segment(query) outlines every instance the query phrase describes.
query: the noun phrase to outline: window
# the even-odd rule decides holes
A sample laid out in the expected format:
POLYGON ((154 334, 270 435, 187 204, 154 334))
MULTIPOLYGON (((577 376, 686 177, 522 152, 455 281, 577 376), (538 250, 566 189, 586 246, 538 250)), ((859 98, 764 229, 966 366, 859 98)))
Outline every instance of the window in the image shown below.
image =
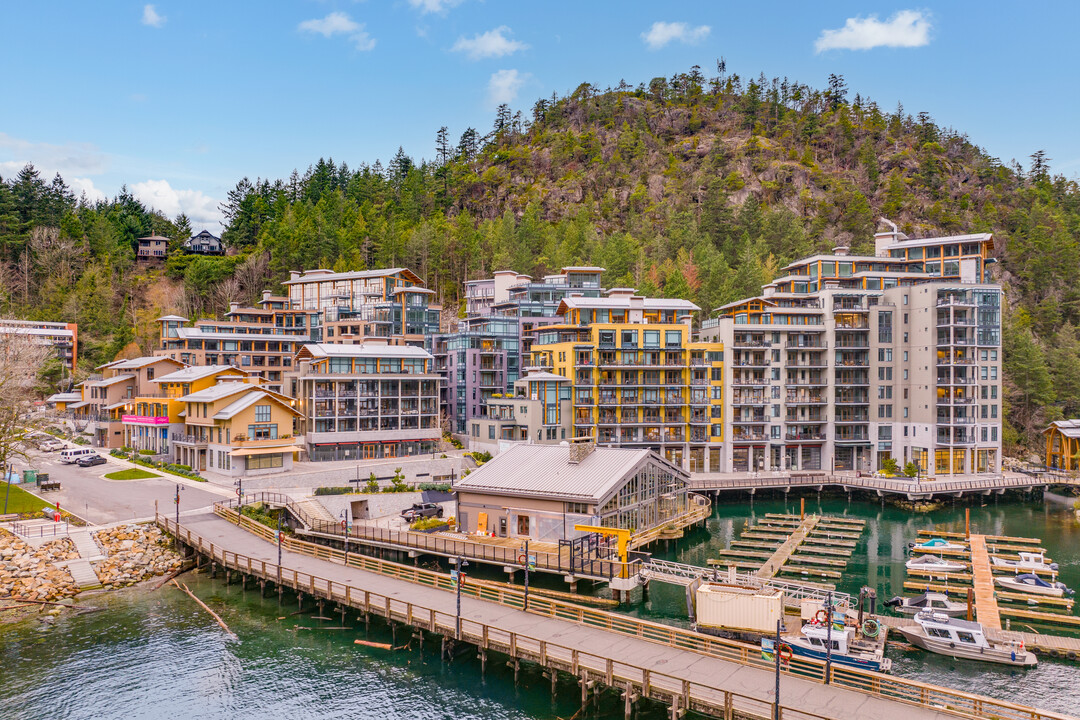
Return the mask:
POLYGON ((908 350, 904 350, 906 351, 903 351, 903 362, 908 362, 909 358, 908 350))
POLYGON ((997 399, 998 395, 998 390, 997 386, 991 386, 990 391, 991 389, 991 396, 990 394, 991 399, 997 399))
POLYGON ((255 405, 255 421, 261 423, 269 422, 271 419, 271 409, 269 404, 265 405, 255 405))
POLYGON ((525 515, 518 515, 518 521, 517 534, 520 536, 529 536, 529 516, 525 515))
POLYGON ((975 643, 975 639, 972 633, 960 630, 957 631, 957 636, 960 642, 973 644, 975 643))
POLYGON ((879 418, 883 419, 892 417, 892 407, 891 403, 886 405, 879 405, 878 409, 879 413, 878 414, 879 418))
POLYGON ((277 424, 250 424, 248 427, 248 440, 255 440, 275 439, 278 437, 277 428, 277 424))
POLYGON ((996 405, 992 405, 990 406, 991 410, 991 418, 995 420, 998 416, 998 406, 996 405))
POLYGON ((909 373, 908 369, 904 369, 903 372, 903 380, 905 380, 905 381, 909 379, 909 373))
POLYGON ((879 381, 892 381, 892 369, 891 365, 886 367, 879 367, 878 369, 879 381))
POLYGON ((893 358, 893 352, 891 348, 879 348, 878 354, 878 358, 879 362, 892 362, 893 358))
POLYGON ((495 428, 493 424, 488 426, 489 431, 488 435, 489 439, 495 439, 495 428))
POLYGON ((997 380, 998 376, 998 370, 997 366, 990 366, 990 380, 997 380))
POLYGON ((256 469, 279 468, 283 465, 282 453, 272 453, 263 455, 252 455, 247 457, 247 469, 252 470, 256 469))
POLYGON ((985 380, 988 378, 988 370, 986 366, 980 366, 980 379, 985 380))

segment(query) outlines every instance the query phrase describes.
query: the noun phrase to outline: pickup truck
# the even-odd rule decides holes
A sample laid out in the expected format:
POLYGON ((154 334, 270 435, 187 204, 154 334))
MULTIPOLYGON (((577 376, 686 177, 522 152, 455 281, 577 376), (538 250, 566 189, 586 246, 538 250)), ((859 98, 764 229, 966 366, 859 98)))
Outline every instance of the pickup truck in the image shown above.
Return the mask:
POLYGON ((426 517, 431 517, 433 516, 441 518, 444 512, 442 506, 436 503, 414 503, 411 508, 402 511, 401 517, 410 522, 426 517))

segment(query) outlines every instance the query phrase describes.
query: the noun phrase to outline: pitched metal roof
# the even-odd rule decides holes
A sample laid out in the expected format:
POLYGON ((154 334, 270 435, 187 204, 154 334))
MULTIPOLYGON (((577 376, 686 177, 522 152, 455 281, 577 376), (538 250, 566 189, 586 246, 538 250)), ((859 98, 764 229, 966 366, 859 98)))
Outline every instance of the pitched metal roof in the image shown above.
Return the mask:
POLYGON ((661 310, 667 309, 696 311, 700 310, 699 306, 685 299, 671 298, 642 298, 641 305, 636 305, 631 302, 631 296, 590 297, 577 295, 569 295, 560 302, 559 313, 565 312, 563 306, 571 308, 628 309, 661 310))
POLYGON ((622 448, 598 447, 577 464, 569 461, 569 447, 564 445, 521 444, 509 448, 468 475, 454 482, 453 490, 525 497, 564 498, 573 501, 588 501, 600 503, 619 487, 644 463, 651 458, 681 473, 648 449, 637 450, 622 448))
POLYGON ((1080 419, 1071 419, 1067 420, 1061 420, 1052 422, 1050 427, 1042 432, 1048 433, 1055 428, 1065 436, 1071 438, 1080 438, 1080 419))
POLYGON ((337 273, 325 270, 310 270, 295 278, 283 282, 282 285, 288 285, 312 282, 320 282, 358 279, 389 276, 399 273, 405 273, 417 282, 422 282, 419 277, 406 268, 388 268, 382 269, 342 272, 337 273))
POLYGON ((211 365, 209 366, 194 366, 185 368, 162 376, 154 379, 153 382, 159 383, 180 382, 189 382, 208 377, 227 370, 232 370, 247 374, 247 372, 230 365, 211 365))
POLYGON ((123 373, 125 374, 119 374, 110 378, 94 381, 88 381, 85 385, 95 387, 106 387, 125 381, 129 381, 135 379, 134 375, 123 373))
POLYGON ((280 396, 255 388, 251 388, 251 392, 239 398, 229 405, 222 409, 212 416, 212 419, 219 420, 229 419, 248 407, 264 399, 276 402, 285 408, 295 416, 300 416, 301 414, 287 403, 282 401, 280 396))
POLYGON ((338 344, 309 344, 302 347, 298 356, 309 354, 312 358, 335 357, 359 357, 433 359, 432 355, 422 348, 409 345, 390 345, 379 343, 338 344))

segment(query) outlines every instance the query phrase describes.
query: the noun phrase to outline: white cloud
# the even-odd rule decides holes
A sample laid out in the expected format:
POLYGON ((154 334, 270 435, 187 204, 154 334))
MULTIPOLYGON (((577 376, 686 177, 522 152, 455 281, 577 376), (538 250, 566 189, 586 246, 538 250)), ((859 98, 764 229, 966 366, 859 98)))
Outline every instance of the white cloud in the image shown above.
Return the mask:
MULTIPOLYGON (((104 172, 108 164, 106 156, 90 143, 68 143, 60 145, 47 143, 38 143, 12 137, 0 131, 0 160, 5 168, 16 167, 16 171, 31 162, 42 172, 48 171, 50 176, 58 170, 67 180, 67 174, 78 175, 96 175, 104 172)), ((9 170, 3 174, 7 176, 9 170)))
POLYGON ((371 51, 377 43, 366 30, 364 24, 355 22, 348 14, 340 12, 332 12, 323 18, 306 20, 299 23, 298 30, 321 35, 328 38, 340 34, 348 34, 350 40, 359 51, 371 51))
POLYGON ((866 50, 878 47, 919 47, 929 44, 931 26, 929 14, 921 11, 905 10, 896 13, 883 23, 874 15, 864 18, 848 18, 842 28, 822 31, 815 43, 815 51, 819 53, 833 49, 866 50))
POLYGON ((129 189, 136 198, 149 208, 156 209, 170 218, 174 218, 181 213, 185 213, 190 220, 194 229, 202 226, 223 227, 223 215, 218 207, 218 201, 197 190, 172 188, 167 180, 149 180, 131 185, 129 189))
POLYGON ((146 4, 143 9, 142 24, 152 27, 157 28, 163 27, 167 19, 165 16, 159 14, 156 10, 154 4, 146 4))
POLYGON ((501 104, 511 104, 516 98, 519 91, 529 76, 514 69, 496 71, 491 77, 488 86, 488 103, 493 108, 501 104))
POLYGON ((693 27, 683 22, 667 22, 659 21, 654 23, 648 31, 640 34, 649 49, 656 50, 661 49, 671 42, 676 41, 691 45, 697 44, 706 38, 711 31, 710 26, 704 25, 693 27))
POLYGON ((437 13, 443 13, 452 8, 460 4, 463 0, 408 0, 409 4, 414 8, 421 10, 422 14, 437 13))
POLYGON ((518 51, 527 49, 528 45, 506 37, 505 33, 513 33, 508 26, 501 26, 492 30, 477 35, 472 38, 460 37, 451 50, 457 52, 464 52, 471 60, 506 56, 518 51))

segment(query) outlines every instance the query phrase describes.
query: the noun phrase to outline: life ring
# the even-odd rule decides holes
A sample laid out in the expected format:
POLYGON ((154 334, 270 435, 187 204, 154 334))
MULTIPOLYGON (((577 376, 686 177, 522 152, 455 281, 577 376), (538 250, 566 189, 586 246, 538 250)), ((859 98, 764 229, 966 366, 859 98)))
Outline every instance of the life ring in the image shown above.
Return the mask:
POLYGON ((1049 649, 1048 653, 1050 657, 1059 658, 1062 656, 1062 652, 1057 649, 1049 649))
POLYGON ((1066 658, 1074 662, 1077 658, 1077 653, 1074 651, 1067 651, 1066 654, 1066 658))
POLYGON ((815 624, 824 625, 828 620, 828 611, 825 609, 819 609, 814 616, 814 620, 815 624))
POLYGON ((523 553, 517 557, 518 564, 526 564, 527 560, 527 556, 523 553))
POLYGON ((786 663, 790 663, 794 655, 792 647, 785 643, 781 643, 779 647, 779 652, 782 662, 786 663))
POLYGON ((862 634, 867 637, 872 638, 877 637, 880 631, 880 623, 876 620, 872 618, 868 618, 863 622, 862 629, 862 634))

